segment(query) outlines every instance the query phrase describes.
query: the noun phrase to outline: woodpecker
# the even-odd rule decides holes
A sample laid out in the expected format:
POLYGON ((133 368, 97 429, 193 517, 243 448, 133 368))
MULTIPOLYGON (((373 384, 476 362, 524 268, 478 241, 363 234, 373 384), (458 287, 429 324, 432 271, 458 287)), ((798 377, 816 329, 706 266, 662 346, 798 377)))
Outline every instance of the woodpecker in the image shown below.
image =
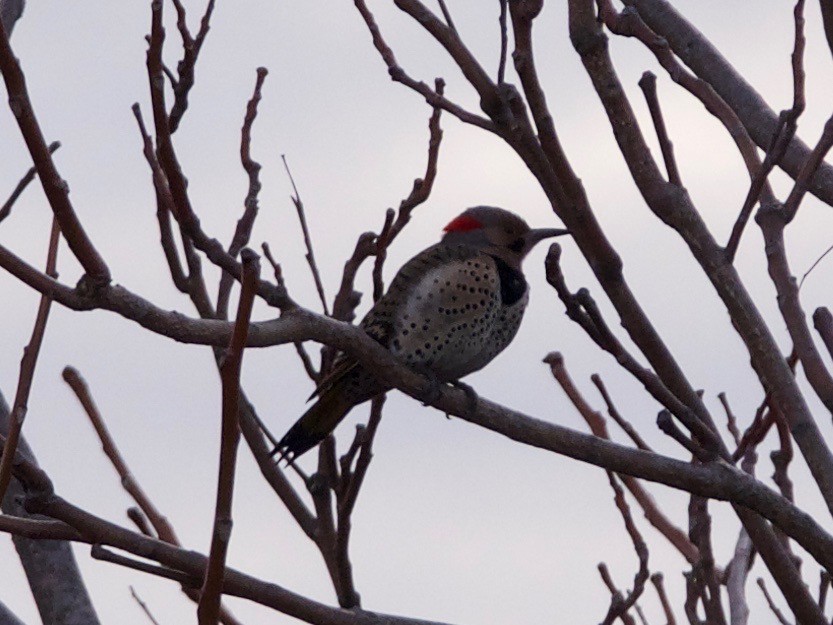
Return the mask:
MULTIPOLYGON (((407 262, 395 276, 388 290, 366 315, 360 325, 363 330, 407 365, 434 376, 438 382, 455 381, 484 367, 513 341, 528 302, 529 289, 521 267, 523 259, 537 243, 547 238, 568 234, 568 230, 547 228, 531 229, 522 218, 504 209, 487 206, 478 206, 465 210, 445 227, 442 239, 407 262)), ((332 372, 322 380, 311 398, 318 399, 280 440, 274 452, 282 458, 294 459, 321 442, 354 407, 390 389, 350 355, 343 353, 336 358, 332 372)))

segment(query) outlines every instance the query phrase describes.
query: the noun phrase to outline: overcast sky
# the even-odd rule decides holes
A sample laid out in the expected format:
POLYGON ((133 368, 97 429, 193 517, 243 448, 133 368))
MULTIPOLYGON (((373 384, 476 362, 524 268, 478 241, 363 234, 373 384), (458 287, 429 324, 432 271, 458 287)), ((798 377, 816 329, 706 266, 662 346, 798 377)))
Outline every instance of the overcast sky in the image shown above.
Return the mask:
MULTIPOLYGON (((239 159, 240 126, 258 65, 270 69, 254 130, 253 157, 262 163, 261 213, 252 243, 268 241, 281 262, 292 297, 306 306, 319 310, 280 156, 286 154, 303 198, 326 290, 331 297, 359 233, 380 228, 386 208, 397 205, 424 170, 429 110, 421 98, 390 79, 352 2, 328 0, 220 2, 199 63, 189 111, 175 139, 193 203, 206 231, 226 242, 233 231, 248 186, 239 159)), ((351 558, 365 608, 456 623, 486 625, 600 622, 609 602, 595 565, 606 560, 620 588, 630 587, 638 565, 602 470, 515 443, 440 413, 392 392, 374 449, 375 457, 354 516, 351 558)), ((76 313, 54 306, 39 364, 24 432, 62 497, 123 525, 128 500, 60 372, 69 363, 81 370, 135 475, 191 550, 208 551, 214 502, 220 414, 220 383, 208 349, 173 343, 106 312, 76 313)), ((114 280, 164 307, 194 314, 188 302, 172 288, 158 243, 154 196, 130 107, 136 101, 150 118, 144 61, 150 18, 149 2, 31 0, 13 38, 46 139, 63 142, 55 158, 80 218, 113 271, 114 280)), ((600 105, 567 37, 565 2, 549 2, 535 25, 539 67, 562 142, 606 231, 624 258, 626 276, 665 340, 717 415, 717 393, 725 390, 745 426, 762 398, 747 355, 718 299, 677 236, 652 216, 630 181, 600 105)), ((526 261, 532 300, 518 338, 498 359, 468 380, 485 397, 562 425, 586 429, 540 361, 551 350, 561 351, 574 378, 597 408, 604 408, 588 377, 598 371, 623 412, 660 452, 686 457, 653 426, 658 406, 563 314, 563 306, 543 278, 544 245, 526 261)), ((515 210, 534 227, 558 226, 542 192, 514 154, 496 138, 445 116, 439 175, 432 195, 390 251, 385 278, 415 253, 437 240, 443 225, 467 206, 487 203, 515 210)), ((725 241, 747 189, 746 172, 728 136, 694 99, 675 87, 638 42, 614 39, 614 60, 640 119, 649 119, 636 82, 646 68, 658 73, 660 94, 686 186, 718 240, 725 241)), ((230 565, 332 605, 336 601, 320 556, 263 482, 246 448, 240 453, 230 565)), ((725 54, 777 111, 791 104, 792 7, 788 2, 701 0, 675 3, 725 54)), ((76 551, 103 623, 147 624, 127 589, 131 583, 162 623, 191 622, 195 609, 174 584, 91 560, 85 547, 76 551)), ((280 435, 302 412, 311 387, 291 346, 246 352, 243 385, 272 431, 280 435)), ((444 76, 449 97, 476 110, 476 99, 435 43, 387 2, 369 2, 386 37, 409 74, 425 81, 444 76)), ((10 402, 39 298, 6 275, 0 275, 0 390, 10 402)), ((807 3, 807 107, 798 134, 814 144, 830 111, 830 60, 814 3, 807 3)), ((40 267, 44 262, 51 213, 39 187, 33 185, 0 228, 0 241, 40 267)), ((461 36, 493 74, 499 54, 498 2, 448 0, 461 36)), ((792 265, 800 276, 833 241, 833 213, 810 198, 787 233, 792 265)), ((737 265, 782 346, 788 344, 766 271, 760 233, 753 224, 742 242, 737 265)), ((0 109, 0 198, 4 198, 31 163, 12 116, 0 109)), ((6 560, 15 556, 9 537, 0 537, 1 600, 29 624, 39 620, 22 572, 6 560)), ((663 573, 679 608, 686 563, 634 512, 651 549, 650 568, 663 573)), ((588 267, 569 240, 564 242, 564 264, 571 287, 588 286, 618 327, 588 267)), ((725 565, 739 527, 727 505, 714 504, 716 560, 725 565)), ((818 268, 801 291, 806 311, 828 304, 833 262, 818 268)), ((245 623, 296 622, 233 598, 229 604, 245 623)), ((793 469, 800 504, 813 513, 824 509, 800 462, 793 469)), ((686 496, 658 486, 652 490, 673 520, 685 527, 686 496)), ((336 431, 343 451, 367 408, 360 408, 336 431)), ((81 273, 64 246, 59 265, 62 280, 72 285, 81 273)), ((176 66, 178 39, 168 4, 167 64, 176 66)), ((775 622, 750 583, 756 623, 775 622)), ((650 590, 641 602, 652 623, 662 622, 658 604, 650 590)), ((190 22, 195 30, 202 5, 191 2, 190 22)), ((830 420, 813 404, 824 432, 830 435, 830 420)), ((781 174, 773 177, 780 194, 789 188, 781 174)), ((804 568, 811 587, 818 583, 814 567, 804 568)), ((759 476, 773 470, 762 453, 759 476)), ((370 284, 367 270, 359 276, 362 291, 370 284)), ((275 312, 262 306, 255 317, 268 318, 275 312)))

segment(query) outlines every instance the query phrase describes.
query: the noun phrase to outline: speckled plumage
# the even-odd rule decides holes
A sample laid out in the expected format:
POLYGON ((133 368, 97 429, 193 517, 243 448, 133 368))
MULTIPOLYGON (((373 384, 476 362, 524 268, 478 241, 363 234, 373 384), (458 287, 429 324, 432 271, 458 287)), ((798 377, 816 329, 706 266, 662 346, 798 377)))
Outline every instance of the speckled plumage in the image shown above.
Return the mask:
MULTIPOLYGON (((520 268, 521 260, 539 239, 566 232, 553 230, 531 230, 517 215, 492 207, 476 207, 465 212, 448 226, 445 237, 407 262, 396 275, 388 290, 359 324, 371 336, 407 364, 419 370, 429 370, 440 381, 453 381, 482 368, 507 347, 517 333, 528 299, 528 286, 520 268), (463 222, 465 230, 453 230, 454 224, 473 215, 479 220, 476 224, 501 230, 481 236, 468 220, 463 222)), ((276 451, 296 457, 322 440, 353 407, 389 389, 349 355, 341 354, 329 376, 321 382, 314 395, 320 398, 280 441, 276 451)))

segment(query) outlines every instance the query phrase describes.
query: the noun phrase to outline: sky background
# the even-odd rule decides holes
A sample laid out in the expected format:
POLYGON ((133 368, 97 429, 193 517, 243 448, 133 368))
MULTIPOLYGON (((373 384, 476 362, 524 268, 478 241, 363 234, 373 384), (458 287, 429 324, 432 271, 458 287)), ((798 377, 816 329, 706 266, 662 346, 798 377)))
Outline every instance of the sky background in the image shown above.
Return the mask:
MULTIPOLYGON (((260 215, 252 244, 268 241, 281 264, 292 296, 308 308, 319 309, 280 155, 286 154, 301 193, 327 294, 332 298, 359 233, 380 228, 387 207, 396 207, 425 169, 429 108, 418 95, 391 81, 352 2, 251 0, 244 3, 218 2, 184 121, 174 138, 195 208, 207 233, 228 242, 248 187, 239 159, 240 127, 259 65, 269 68, 254 132, 252 156, 263 165, 260 215)), ((354 515, 351 554, 357 586, 367 609, 462 624, 592 623, 601 621, 610 600, 595 567, 605 560, 620 588, 630 588, 638 564, 603 470, 523 446, 392 393, 374 447, 374 459, 354 515)), ((79 406, 59 375, 68 363, 80 369, 137 479, 174 526, 187 548, 207 552, 214 506, 220 413, 220 383, 208 348, 176 344, 106 312, 75 313, 54 305, 35 379, 24 433, 62 496, 96 514, 124 524, 129 501, 79 406)), ((153 190, 130 106, 137 101, 149 120, 144 36, 150 31, 149 3, 31 1, 12 38, 45 136, 63 143, 55 158, 80 218, 119 283, 164 307, 194 314, 187 300, 173 289, 158 242, 153 190)), ((716 395, 724 390, 745 427, 761 399, 761 390, 724 309, 678 237, 650 214, 628 175, 602 110, 567 36, 565 2, 548 2, 535 25, 538 66, 562 142, 606 232, 624 259, 626 279, 715 415, 722 415, 716 395)), ((551 350, 563 352, 571 375, 596 408, 604 407, 588 377, 599 372, 622 412, 658 450, 683 459, 686 455, 654 427, 657 405, 563 313, 563 306, 543 277, 543 244, 525 263, 532 299, 518 338, 491 366, 467 379, 484 397, 561 425, 586 429, 540 360, 551 350)), ((436 241, 444 224, 469 205, 488 204, 510 208, 536 227, 559 225, 531 175, 501 140, 444 115, 440 168, 433 192, 388 253, 386 280, 411 256, 436 241)), ((659 92, 685 184, 717 239, 725 242, 748 187, 747 175, 728 135, 699 103, 671 82, 640 43, 613 38, 613 59, 652 146, 653 133, 637 81, 646 68, 659 74, 659 92)), ((240 453, 230 565, 331 605, 336 601, 321 558, 262 480, 246 447, 240 453)), ((777 111, 791 104, 792 5, 772 0, 675 2, 777 111)), ((174 584, 90 559, 88 547, 76 551, 102 622, 136 625, 148 622, 128 593, 131 583, 161 623, 191 622, 195 609, 174 584)), ((279 436, 300 416, 312 387, 290 345, 245 353, 243 386, 270 428, 279 436)), ((388 2, 370 2, 384 35, 409 75, 428 82, 443 75, 450 98, 476 111, 478 101, 436 43, 388 2)), ((0 275, 0 390, 10 402, 15 393, 20 355, 31 331, 39 297, 6 275, 0 275)), ((830 110, 830 60, 815 3, 807 3, 807 108, 798 133, 813 145, 830 110)), ((0 228, 0 242, 40 267, 44 262, 51 215, 39 186, 32 185, 0 228)), ((499 53, 498 2, 448 0, 461 36, 494 76, 499 53)), ((800 276, 833 241, 833 212, 810 197, 787 232, 793 271, 800 276)), ((736 265, 782 346, 789 345, 766 271, 760 232, 753 223, 744 237, 736 265)), ((28 624, 39 619, 9 538, 0 536, 1 600, 28 624)), ((0 198, 5 198, 31 163, 10 112, 0 108, 0 198)), ((651 550, 650 569, 663 572, 681 618, 686 562, 633 510, 651 550)), ((565 271, 571 288, 588 287, 626 341, 589 268, 570 241, 563 241, 565 271)), ((726 565, 739 525, 726 504, 713 503, 717 563, 726 565)), ((792 468, 799 504, 830 526, 824 507, 800 459, 792 468)), ((833 262, 812 273, 801 293, 806 311, 828 304, 833 262)), ((259 606, 232 598, 227 603, 245 623, 295 623, 259 606)), ((687 497, 664 487, 651 489, 668 515, 684 528, 687 497)), ((343 452, 368 410, 360 407, 336 431, 343 452)), ((82 274, 64 245, 58 265, 62 281, 73 285, 82 274)), ((168 4, 166 62, 174 67, 181 51, 168 4)), ((752 582, 748 589, 756 623, 775 623, 752 582)), ((640 602, 651 623, 663 622, 651 588, 640 602)), ((830 436, 830 417, 812 402, 822 430, 830 436)), ((189 23, 195 31, 203 3, 190 3, 189 23)), ((772 465, 762 453, 757 472, 768 480, 772 465)), ((783 198, 790 186, 778 172, 772 181, 783 198)), ((815 565, 803 569, 811 588, 818 585, 815 565)), ((366 268, 357 283, 367 293, 371 278, 366 268)), ((259 306, 255 318, 271 318, 275 311, 259 306)))

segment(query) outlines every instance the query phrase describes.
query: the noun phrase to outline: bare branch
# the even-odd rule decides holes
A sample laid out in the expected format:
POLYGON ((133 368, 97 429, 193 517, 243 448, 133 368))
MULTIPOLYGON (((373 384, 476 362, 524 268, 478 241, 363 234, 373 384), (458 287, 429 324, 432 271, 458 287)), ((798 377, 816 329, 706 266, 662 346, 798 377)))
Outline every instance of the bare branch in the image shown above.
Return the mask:
POLYGON ((135 590, 131 584, 129 588, 131 595, 136 602, 148 618, 151 621, 152 625, 160 625, 158 621, 154 617, 150 611, 147 605, 141 598, 135 590))
POLYGON ((673 152, 673 144, 669 137, 657 95, 656 82, 656 75, 649 71, 645 71, 638 84, 642 90, 648 106, 657 135, 669 182, 675 186, 682 187, 682 183, 678 167, 673 152))
POLYGON ((33 161, 43 188, 61 231, 70 248, 84 269, 91 282, 89 286, 93 289, 110 282, 110 273, 108 267, 91 242, 81 224, 69 199, 68 185, 60 176, 56 168, 31 104, 22 69, 10 46, 8 37, 4 30, 0 27, 0 68, 7 88, 9 105, 18 125, 33 161))
POLYGON ((235 326, 227 356, 220 368, 222 384, 222 431, 217 499, 210 553, 197 612, 200 625, 215 625, 219 618, 220 606, 226 555, 231 536, 232 523, 231 510, 237 451, 240 434, 239 420, 240 390, 240 379, 243 351, 245 347, 254 298, 256 293, 255 287, 259 272, 259 263, 256 255, 248 249, 242 252, 243 268, 242 288, 235 326))
POLYGON ((121 485, 130 495, 150 522, 158 538, 175 545, 181 545, 173 527, 162 513, 158 510, 139 484, 120 452, 105 423, 103 418, 90 393, 88 386, 78 371, 70 366, 66 366, 62 373, 62 377, 77 397, 101 441, 103 450, 119 476, 121 485))
POLYGON ((186 23, 186 12, 180 0, 173 0, 178 15, 177 26, 182 39, 183 49, 183 57, 177 66, 179 80, 170 80, 176 97, 169 116, 169 126, 172 133, 176 131, 188 106, 188 95, 194 84, 196 63, 201 49, 209 30, 209 23, 214 8, 215 0, 208 0, 205 12, 201 20, 200 29, 195 38, 192 37, 186 23))
POLYGON ((741 438, 740 433, 737 427, 737 420, 731 409, 725 392, 718 393, 718 398, 723 406, 727 419, 727 427, 734 440, 736 447, 740 445, 741 438))
POLYGON ((293 190, 293 194, 291 198, 295 207, 302 230, 305 246, 307 251, 306 258, 311 270, 324 314, 329 316, 329 311, 319 270, 315 258, 311 239, 305 216, 304 207, 294 180, 288 165, 285 155, 281 155, 287 175, 291 183, 293 190))
MULTIPOLYGON (((729 261, 733 262, 745 226, 751 214, 753 207, 766 187, 766 180, 770 172, 781 160, 796 131, 798 118, 805 110, 805 76, 803 66, 803 58, 805 46, 803 9, 805 0, 798 0, 794 10, 795 32, 792 59, 794 93, 792 108, 781 112, 779 122, 761 168, 755 175, 726 247, 726 254, 729 261)), ((769 197, 765 200, 770 203, 773 199, 769 197)), ((819 167, 817 163, 812 173, 819 167)))
MULTIPOLYGON (((20 367, 17 390, 9 418, 9 427, 0 458, 0 501, 2 501, 8 487, 12 474, 12 466, 28 407, 28 402, 40 349, 43 341, 52 300, 48 295, 42 295, 40 301, 30 341, 24 349, 20 367)), ((61 235, 57 218, 53 218, 49 242, 45 272, 48 277, 57 277, 56 271, 58 247, 61 235)))
POLYGON ((827 307, 818 307, 814 313, 813 318, 815 328, 821 337, 829 353, 833 358, 833 317, 827 307))
POLYGON ((597 387, 607 407, 608 413, 611 417, 633 441, 637 448, 647 451, 653 451, 651 447, 645 442, 639 434, 627 420, 622 417, 612 400, 600 376, 595 373, 591 375, 591 380, 597 387))
POLYGON ((655 573, 650 576, 650 580, 654 586, 656 590, 662 606, 666 621, 666 625, 676 625, 676 621, 663 584, 663 575, 660 573, 655 573))
POLYGON ((795 217, 801 202, 809 187, 810 182, 814 177, 825 157, 833 145, 833 115, 826 122, 821 136, 815 148, 811 151, 796 177, 794 186, 785 202, 783 209, 788 223, 795 217))
MULTIPOLYGON (((4 204, 0 208, 0 223, 9 216, 15 203, 35 177, 37 173, 37 169, 33 165, 21 179, 4 204)), ((48 150, 51 155, 61 146, 60 142, 56 141, 49 145, 48 150)))
MULTIPOLYGON (((700 559, 698 548, 689 540, 681 529, 675 526, 659 508, 653 498, 647 491, 640 481, 626 475, 621 475, 620 478, 637 501, 644 512, 646 519, 692 564, 700 559)), ((552 352, 545 358, 545 362, 549 364, 554 377, 588 425, 594 435, 606 440, 610 440, 606 424, 601 414, 591 408, 575 386, 564 365, 563 357, 558 352, 552 352)))
POLYGON ((603 625, 610 625, 614 620, 627 612, 635 603, 644 591, 644 587, 649 575, 648 566, 648 548, 633 521, 621 487, 612 472, 608 471, 608 478, 614 491, 615 503, 623 518, 626 529, 632 541, 639 560, 639 569, 635 576, 633 588, 621 603, 614 600, 611 605, 607 615, 603 621, 603 625))
MULTIPOLYGON (((355 5, 365 22, 372 37, 374 46, 379 52, 388 69, 388 73, 394 81, 399 82, 423 96, 428 104, 442 108, 462 121, 495 133, 495 126, 491 121, 468 111, 439 94, 425 83, 411 78, 397 62, 391 49, 384 40, 372 14, 366 6, 365 0, 354 0, 355 5)), ((457 33, 449 21, 448 32, 457 33)))
POLYGON ((770 609, 781 625, 793 625, 784 616, 775 604, 767 589, 764 580, 761 578, 757 578, 757 583, 765 598, 770 609))
MULTIPOLYGON (((240 152, 242 165, 248 176, 249 182, 248 191, 244 201, 244 211, 237 223, 233 237, 228 249, 229 256, 237 257, 241 249, 248 244, 258 211, 258 197, 261 187, 259 176, 261 165, 251 158, 251 129, 257 114, 257 106, 261 99, 261 92, 264 81, 268 72, 265 67, 258 68, 254 92, 248 103, 241 133, 241 143, 240 152)), ((233 277, 224 272, 221 277, 216 306, 217 317, 224 319, 228 317, 228 305, 233 277)))

